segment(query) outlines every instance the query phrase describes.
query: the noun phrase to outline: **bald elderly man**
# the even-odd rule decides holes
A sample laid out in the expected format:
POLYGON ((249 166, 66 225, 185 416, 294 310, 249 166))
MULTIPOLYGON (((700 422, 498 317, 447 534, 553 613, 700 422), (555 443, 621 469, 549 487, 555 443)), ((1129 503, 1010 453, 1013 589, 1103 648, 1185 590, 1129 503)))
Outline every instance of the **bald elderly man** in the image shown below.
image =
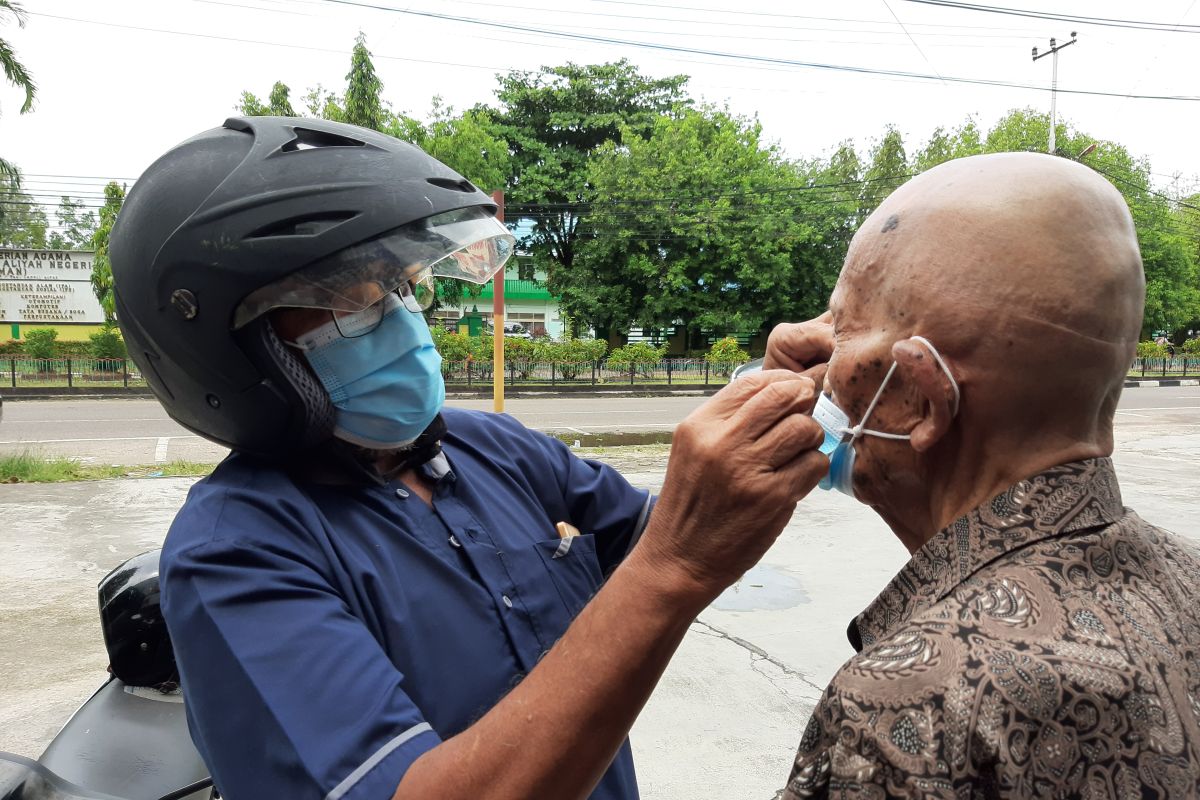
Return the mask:
POLYGON ((986 797, 1181 798, 1200 795, 1200 555, 1195 544, 1154 527, 1123 506, 1112 462, 1114 412, 1143 321, 1144 279, 1133 222, 1120 194, 1090 169, 1064 159, 1032 154, 999 154, 951 161, 918 176, 893 193, 865 223, 853 240, 825 317, 779 328, 772 333, 767 365, 824 375, 826 392, 813 414, 826 430, 831 469, 825 482, 875 509, 911 553, 911 560, 848 629, 855 655, 836 674, 804 730, 785 798, 986 797))

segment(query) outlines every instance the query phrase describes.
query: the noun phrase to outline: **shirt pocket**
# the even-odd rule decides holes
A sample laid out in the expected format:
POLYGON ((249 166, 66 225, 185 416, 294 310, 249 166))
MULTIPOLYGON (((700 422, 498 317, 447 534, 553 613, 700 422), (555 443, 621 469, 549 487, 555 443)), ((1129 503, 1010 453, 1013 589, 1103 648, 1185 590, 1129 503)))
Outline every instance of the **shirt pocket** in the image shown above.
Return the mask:
POLYGON ((561 609, 566 615, 566 624, 559 633, 574 619, 599 588, 603 581, 596 549, 595 537, 589 533, 568 538, 541 541, 534 544, 534 550, 542 562, 561 601, 561 609))

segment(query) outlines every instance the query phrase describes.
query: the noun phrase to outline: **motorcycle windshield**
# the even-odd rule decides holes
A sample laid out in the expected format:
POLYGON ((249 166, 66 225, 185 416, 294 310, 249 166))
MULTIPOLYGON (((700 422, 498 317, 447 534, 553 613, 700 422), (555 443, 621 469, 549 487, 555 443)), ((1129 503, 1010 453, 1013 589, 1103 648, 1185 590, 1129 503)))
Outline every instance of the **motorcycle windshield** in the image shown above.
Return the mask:
POLYGON ((122 800, 108 794, 92 792, 62 779, 35 761, 16 755, 0 752, 0 800, 122 800))

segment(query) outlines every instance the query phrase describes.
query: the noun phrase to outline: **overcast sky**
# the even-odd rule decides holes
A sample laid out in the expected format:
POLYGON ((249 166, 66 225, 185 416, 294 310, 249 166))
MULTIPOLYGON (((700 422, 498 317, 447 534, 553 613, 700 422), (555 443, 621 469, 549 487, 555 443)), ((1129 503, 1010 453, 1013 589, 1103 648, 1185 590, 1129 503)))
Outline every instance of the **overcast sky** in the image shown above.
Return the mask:
MULTIPOLYGON (((63 191, 95 200, 105 179, 131 180, 168 147, 231 116, 243 89, 265 97, 276 79, 290 85, 296 107, 305 90, 318 84, 341 92, 355 35, 364 30, 384 87, 383 96, 394 108, 423 118, 435 93, 457 109, 493 99, 496 72, 564 63, 597 63, 627 57, 648 75, 689 74, 691 95, 761 119, 766 136, 795 158, 825 154, 842 139, 853 139, 863 151, 890 123, 902 130, 911 153, 939 126, 953 127, 973 114, 984 128, 1013 107, 1047 108, 1051 58, 1031 61, 1031 47, 1046 48, 1051 35, 1064 42, 1076 28, 1079 42, 1060 53, 1059 88, 1124 94, 1200 96, 1200 0, 1157 0, 1137 4, 1107 0, 1008 0, 1003 5, 1086 16, 1146 20, 1193 29, 1149 31, 1051 21, 939 7, 909 0, 860 0, 795 2, 687 0, 500 0, 367 0, 363 3, 464 18, 457 21, 319 0, 26 0, 27 26, 0 28, 40 86, 35 111, 18 116, 22 95, 6 84, 0 91, 0 154, 25 172, 27 188, 53 204, 63 191), (725 58, 715 53, 1008 82, 1030 88, 1005 88, 827 70, 725 58), (566 38, 553 31, 709 52, 702 54, 566 38), (543 30, 537 33, 487 25, 479 21, 543 30)), ((1200 173, 1200 102, 1092 96, 1059 92, 1059 116, 1099 138, 1117 141, 1151 162, 1157 184, 1164 188, 1179 174, 1190 187, 1200 173)))

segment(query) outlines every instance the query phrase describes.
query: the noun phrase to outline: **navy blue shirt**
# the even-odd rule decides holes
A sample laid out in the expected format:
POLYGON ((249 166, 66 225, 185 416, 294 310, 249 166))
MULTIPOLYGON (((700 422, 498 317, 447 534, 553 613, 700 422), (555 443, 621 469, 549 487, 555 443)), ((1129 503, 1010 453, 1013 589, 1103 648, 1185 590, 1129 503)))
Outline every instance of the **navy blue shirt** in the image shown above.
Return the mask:
MULTIPOLYGON (((390 798, 408 767, 423 753, 478 720, 538 662, 632 546, 650 511, 651 499, 606 465, 576 458, 560 441, 526 429, 510 417, 446 409, 445 454, 424 467, 436 482, 432 509, 398 482, 368 481, 333 486, 235 453, 193 487, 167 538, 161 559, 162 603, 181 672, 191 733, 223 796, 236 800, 282 797, 360 800, 390 798), (560 540, 554 525, 561 520, 577 527, 583 535, 560 540)), ((628 740, 591 797, 600 800, 638 797, 628 740)))

